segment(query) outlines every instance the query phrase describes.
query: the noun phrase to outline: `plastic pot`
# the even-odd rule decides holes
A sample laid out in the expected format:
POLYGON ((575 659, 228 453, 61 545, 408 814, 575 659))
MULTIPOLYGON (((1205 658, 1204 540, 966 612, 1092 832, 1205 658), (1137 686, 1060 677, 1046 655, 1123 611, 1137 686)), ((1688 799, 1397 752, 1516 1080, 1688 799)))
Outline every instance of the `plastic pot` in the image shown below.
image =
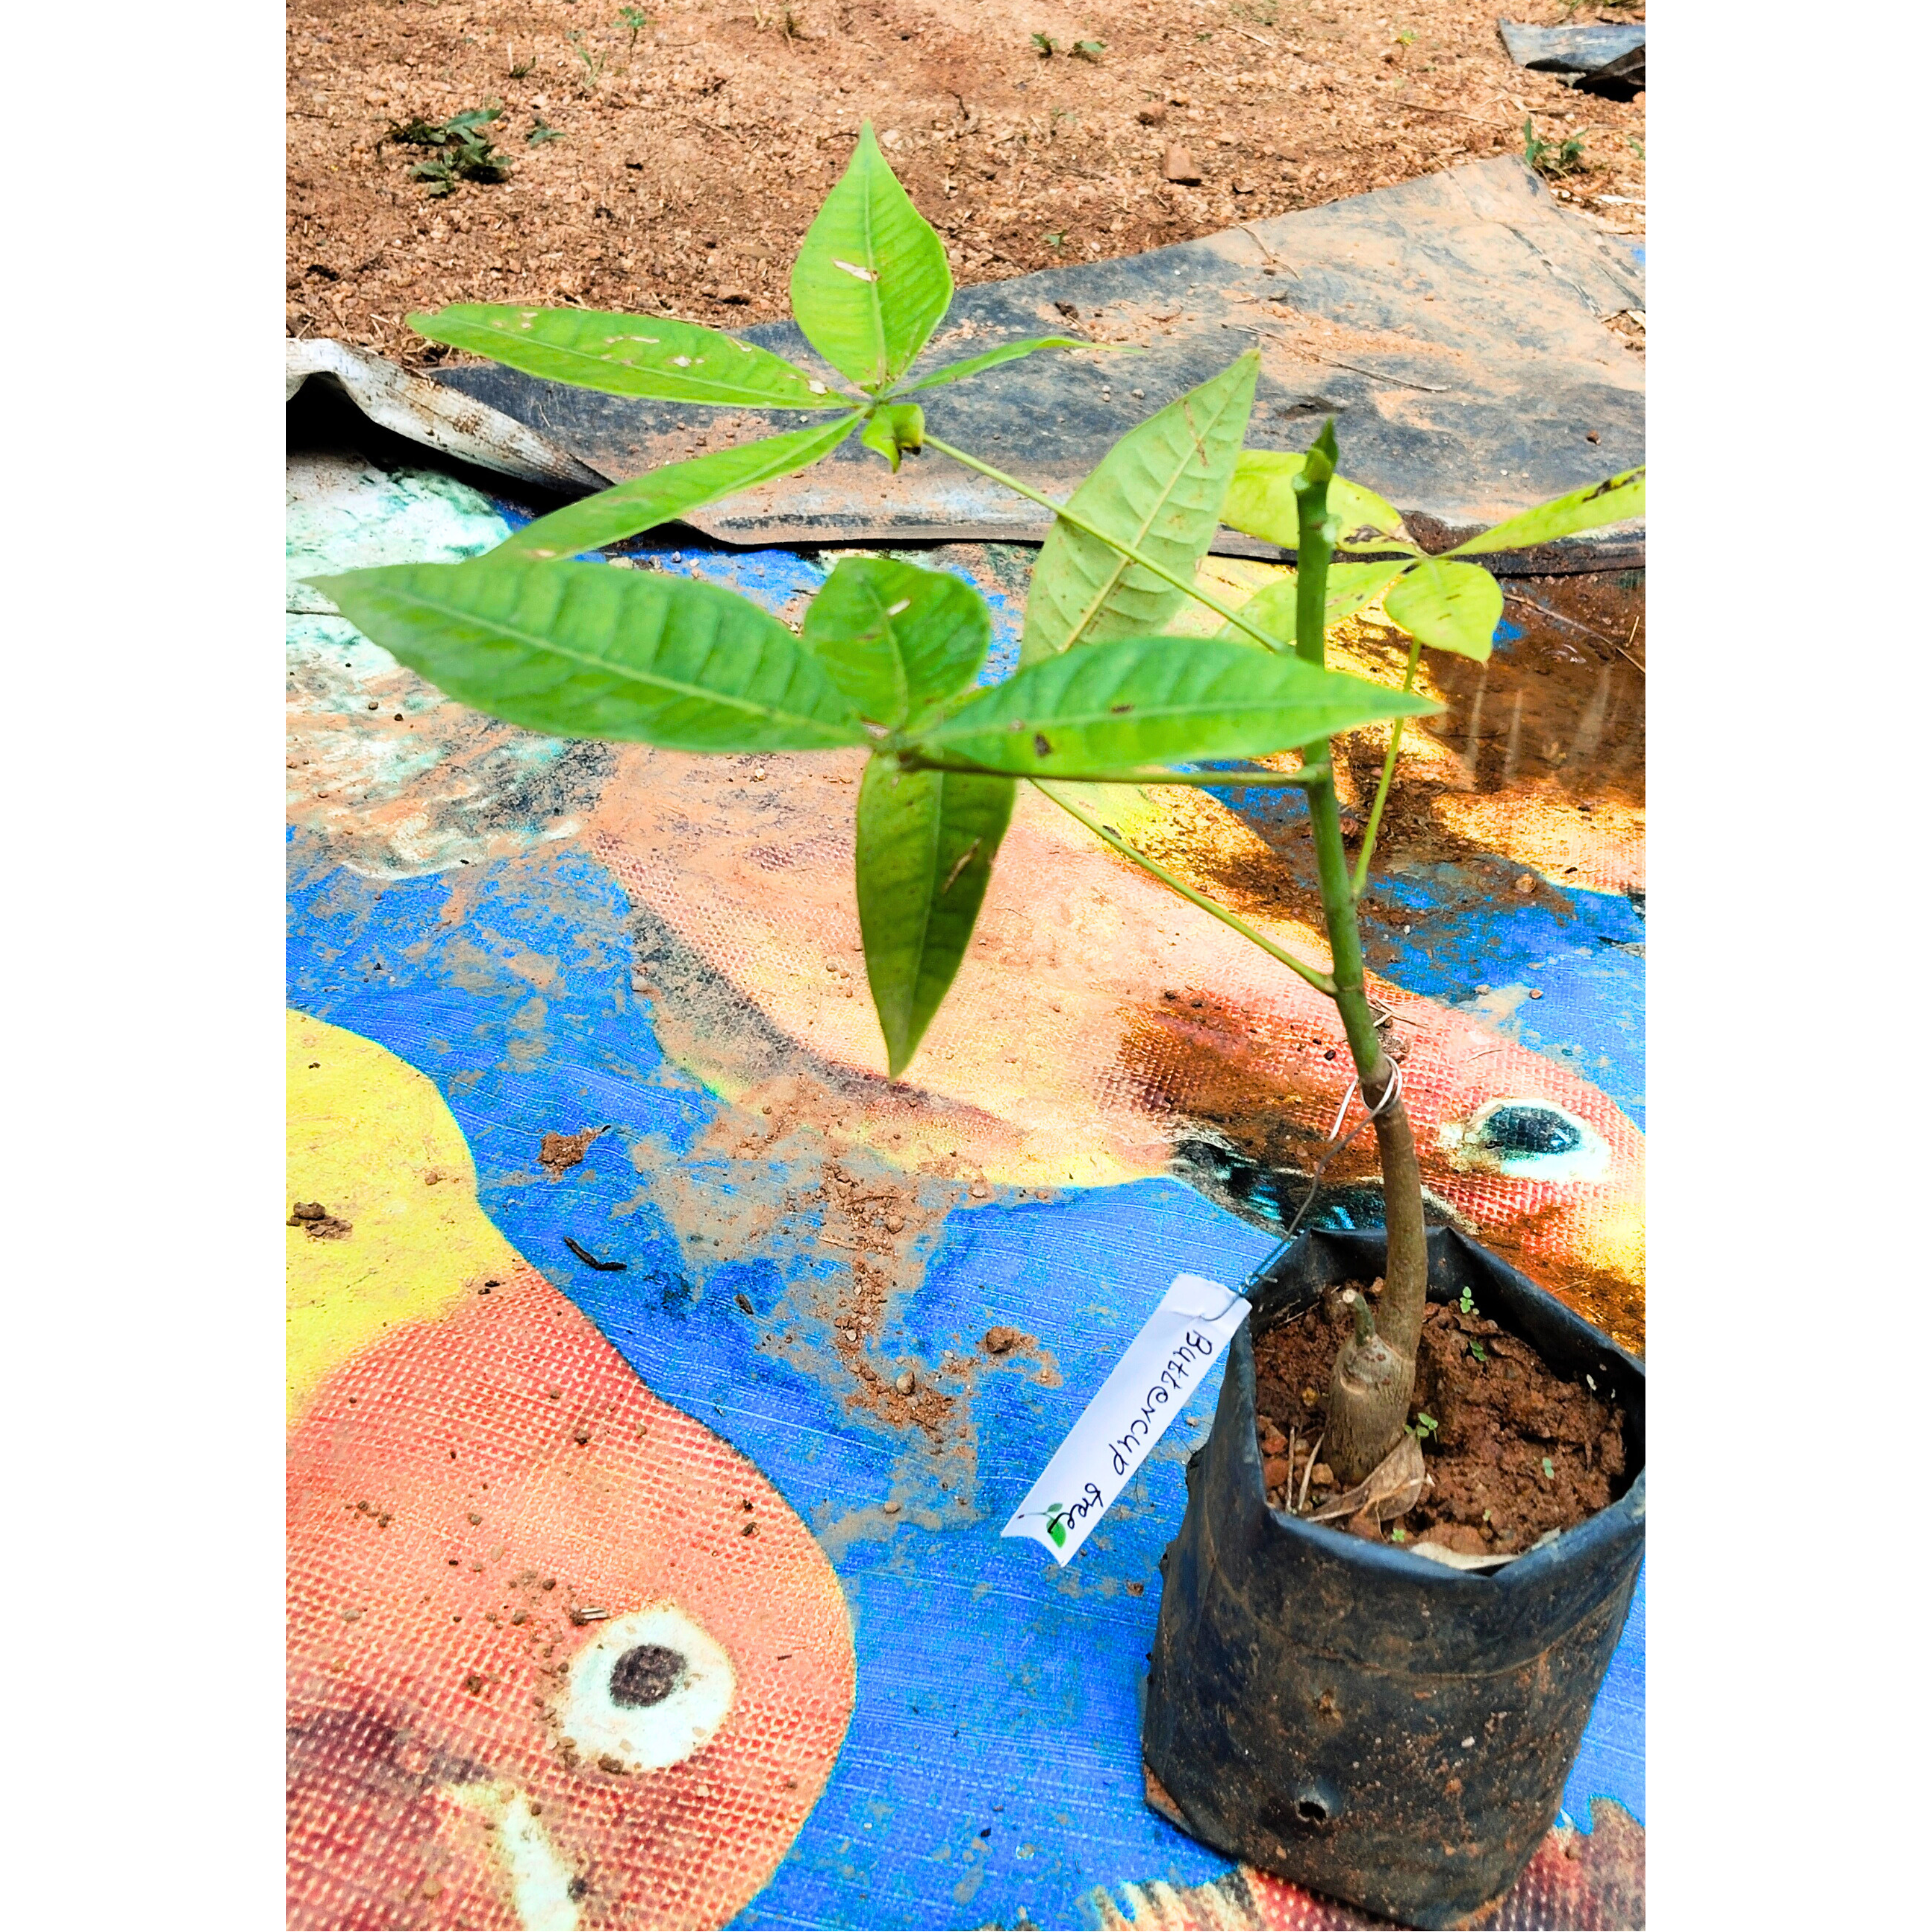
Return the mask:
POLYGON ((1306 1887, 1419 1928, 1463 1924, 1506 1892, 1551 1826, 1594 1700, 1621 1633, 1643 1554, 1645 1387, 1642 1366, 1558 1301, 1453 1228, 1429 1232, 1430 1299, 1453 1301, 1468 1286, 1483 1312, 1567 1374, 1588 1372, 1624 1412, 1627 1489, 1605 1511, 1492 1573, 1469 1573, 1274 1511, 1267 1503, 1256 1439, 1254 1354, 1249 1330, 1297 1314, 1328 1287, 1383 1273, 1382 1232, 1304 1234, 1248 1288, 1256 1312, 1232 1342, 1211 1435, 1188 1466, 1188 1501, 1179 1535, 1168 1549, 1143 1732, 1149 1803, 1198 1840, 1306 1887))

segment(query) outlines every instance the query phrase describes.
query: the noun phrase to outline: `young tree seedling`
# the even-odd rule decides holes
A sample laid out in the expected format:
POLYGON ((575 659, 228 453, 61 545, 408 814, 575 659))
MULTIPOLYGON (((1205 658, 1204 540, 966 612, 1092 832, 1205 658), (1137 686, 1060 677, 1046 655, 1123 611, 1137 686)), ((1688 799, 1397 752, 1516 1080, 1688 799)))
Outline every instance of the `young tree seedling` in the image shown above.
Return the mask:
POLYGON ((867 754, 856 796, 854 887, 868 980, 892 1079, 904 1074, 962 963, 1022 780, 1157 880, 1228 926, 1334 1003, 1379 1149, 1388 1246, 1378 1311, 1360 1296, 1330 1384, 1322 1458, 1344 1489, 1360 1484, 1404 1438, 1427 1282, 1420 1174, 1396 1063, 1385 1051, 1366 988, 1357 914, 1406 721, 1441 709, 1414 688, 1424 648, 1485 660, 1503 608, 1500 586, 1476 560, 1640 515, 1644 473, 1631 470, 1514 517, 1438 556, 1424 554, 1386 501, 1338 474, 1332 422, 1305 453, 1244 449, 1260 363, 1252 350, 1131 429, 1064 502, 929 433, 918 397, 1034 353, 1102 347, 1058 336, 1014 341, 920 372, 920 361, 953 293, 943 244, 892 175, 867 123, 848 168, 805 235, 790 278, 794 318, 832 379, 727 334, 672 318, 464 304, 410 319, 421 333, 538 376, 622 395, 800 416, 805 427, 663 466, 551 513, 471 562, 370 568, 320 580, 350 622, 452 697, 525 728, 568 738, 640 742, 688 753, 758 754, 851 747, 867 754), (855 434, 896 471, 908 456, 954 461, 1047 509, 1054 518, 1032 574, 1016 671, 1000 682, 981 682, 992 629, 986 602, 964 580, 881 556, 842 557, 793 632, 747 598, 694 579, 572 560, 826 456, 855 434), (1291 788, 1305 794, 1330 963, 1303 961, 1139 852, 1069 788, 1088 785, 1291 788), (1294 550, 1297 568, 1236 609, 1198 582, 1199 567, 1222 522, 1294 550), (1400 688, 1332 670, 1324 660, 1328 628, 1375 601, 1412 641, 1400 688), (1357 865, 1347 862, 1334 776, 1333 737, 1384 723, 1390 740, 1357 865), (1222 620, 1214 637, 1173 634, 1166 626, 1188 599, 1222 620))

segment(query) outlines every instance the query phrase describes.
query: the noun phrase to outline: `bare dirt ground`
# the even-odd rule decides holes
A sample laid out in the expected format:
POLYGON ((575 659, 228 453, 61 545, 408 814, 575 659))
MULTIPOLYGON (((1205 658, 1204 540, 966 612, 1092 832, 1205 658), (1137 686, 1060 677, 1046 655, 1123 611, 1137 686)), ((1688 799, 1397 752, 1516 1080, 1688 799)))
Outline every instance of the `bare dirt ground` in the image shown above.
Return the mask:
MULTIPOLYGON (((918 205, 940 230, 962 284, 1145 249, 1411 178, 1466 160, 1524 150, 1524 120, 1554 148, 1582 143, 1558 190, 1612 230, 1643 231, 1643 102, 1598 99, 1508 61, 1491 9, 1447 0, 1098 0, 1071 6, 1054 0, 292 0, 287 12, 290 99, 287 323, 290 334, 333 335, 418 364, 437 356, 406 328, 407 313, 455 301, 518 301, 663 312, 734 328, 783 315, 792 252, 868 116, 918 205), (446 196, 412 172, 430 152, 390 139, 397 126, 500 105, 502 116, 483 128, 508 178, 460 181, 446 196), (1177 145, 1192 167, 1166 167, 1177 145)), ((1641 19, 1642 8, 1532 0, 1504 10, 1539 24, 1641 19)))

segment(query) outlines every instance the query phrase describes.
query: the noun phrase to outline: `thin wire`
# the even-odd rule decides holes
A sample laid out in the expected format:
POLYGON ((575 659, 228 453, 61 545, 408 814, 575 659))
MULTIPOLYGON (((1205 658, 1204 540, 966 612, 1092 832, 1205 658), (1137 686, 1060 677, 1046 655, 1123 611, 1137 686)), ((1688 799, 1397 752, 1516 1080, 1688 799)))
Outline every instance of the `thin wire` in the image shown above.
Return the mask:
POLYGON ((1352 1076, 1337 1114, 1325 1138, 1332 1142, 1340 1132, 1348 1107, 1354 1097, 1359 1081, 1359 1074, 1352 1076))
MULTIPOLYGON (((1364 1118, 1324 1156, 1311 1176, 1309 1192, 1276 1247, 1252 1271, 1244 1285, 1244 1290, 1256 1285, 1286 1252, 1319 1192, 1321 1180, 1328 1166, 1360 1133, 1400 1096, 1404 1083, 1401 1063, 1395 1062, 1393 1077, 1376 1104, 1367 1108, 1364 1118)), ((1352 1082, 1349 1095, 1345 1098, 1343 1112, 1353 1094, 1356 1082, 1352 1082)))

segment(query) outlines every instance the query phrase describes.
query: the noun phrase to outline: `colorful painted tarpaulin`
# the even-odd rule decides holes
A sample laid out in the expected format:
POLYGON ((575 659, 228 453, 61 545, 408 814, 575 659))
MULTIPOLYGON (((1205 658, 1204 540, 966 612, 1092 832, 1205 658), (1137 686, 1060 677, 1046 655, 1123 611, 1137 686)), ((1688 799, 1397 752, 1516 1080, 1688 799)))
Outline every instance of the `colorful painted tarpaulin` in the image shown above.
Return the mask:
MULTIPOLYGON (((1151 883, 1036 794, 1022 797, 961 976, 905 1078, 890 1083, 866 989, 850 876, 856 753, 715 758, 542 739, 465 711, 362 638, 302 580, 361 564, 477 555, 520 513, 447 475, 328 448, 291 456, 288 638, 291 1924, 316 1926, 1340 1924, 1364 1922, 1194 1843, 1144 1803, 1138 1706, 1186 1460, 1211 1419, 1219 1366, 1066 1568, 1000 1528, 1177 1274, 1237 1283, 1272 1246, 1353 1099, 1331 1009, 1263 956, 1151 883)), ((1394 1016, 1430 1203, 1636 1349, 1643 1346, 1642 672, 1603 613, 1546 621, 1528 586, 1486 664, 1429 668, 1444 712, 1412 731, 1365 920, 1376 994, 1394 1016)), ((1641 1588, 1552 1837, 1499 1923, 1624 1924, 1642 1913, 1643 1612, 1641 1588)), ((1292 794, 1108 794, 1108 823, 1283 942, 1320 955, 1312 876, 1292 794)), ((603 566, 702 575, 796 621, 831 556, 682 547, 666 538, 603 566)), ((957 544, 918 554, 976 583, 995 613, 994 674, 1013 662, 1031 552, 957 544)), ((1369 1136, 1322 1176, 1316 1219, 1358 1225, 1380 1212, 1369 1136)), ((1402 657, 1370 609, 1336 635, 1338 661, 1393 682, 1402 657)), ((1346 803, 1366 799, 1383 740, 1366 732, 1337 760, 1346 803)), ((1223 596, 1252 595, 1271 566, 1210 558, 1223 596)))

